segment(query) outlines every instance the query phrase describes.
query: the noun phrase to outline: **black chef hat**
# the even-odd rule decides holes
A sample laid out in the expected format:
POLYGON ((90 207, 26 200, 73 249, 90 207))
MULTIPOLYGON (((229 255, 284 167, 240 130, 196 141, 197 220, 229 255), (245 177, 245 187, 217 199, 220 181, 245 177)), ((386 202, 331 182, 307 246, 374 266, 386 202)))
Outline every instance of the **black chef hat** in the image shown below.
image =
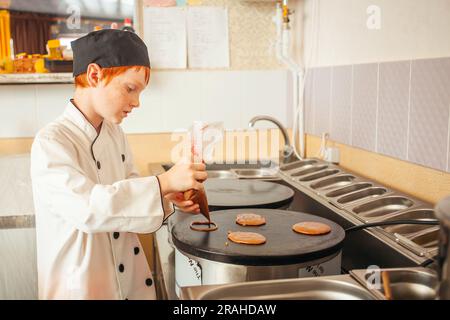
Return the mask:
POLYGON ((124 31, 113 29, 106 29, 92 32, 83 37, 71 42, 74 57, 73 66, 73 76, 75 77, 86 72, 89 64, 95 63, 103 68, 125 66, 143 66, 150 67, 150 63, 147 48, 145 44, 135 33, 128 31, 124 31))

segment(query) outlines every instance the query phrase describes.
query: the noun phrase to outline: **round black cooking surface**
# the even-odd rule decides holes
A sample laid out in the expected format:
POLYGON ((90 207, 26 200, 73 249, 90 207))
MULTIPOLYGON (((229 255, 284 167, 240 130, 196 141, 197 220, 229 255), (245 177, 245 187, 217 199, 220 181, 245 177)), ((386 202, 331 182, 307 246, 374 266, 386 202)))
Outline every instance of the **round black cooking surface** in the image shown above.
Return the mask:
POLYGON ((272 209, 231 209, 211 212, 211 220, 218 224, 218 230, 211 232, 200 232, 191 230, 189 226, 192 221, 204 220, 205 218, 199 215, 191 216, 175 224, 172 230, 172 239, 175 246, 182 251, 191 255, 210 260, 227 263, 245 265, 279 265, 301 263, 325 257, 335 253, 340 249, 345 236, 344 230, 337 224, 327 219, 312 215, 298 212, 272 209), (331 232, 325 235, 311 236, 296 233, 292 229, 292 225, 303 221, 313 221, 325 223, 331 227, 331 232), (266 243, 261 245, 247 245, 234 243, 227 239, 228 231, 244 231, 260 233, 266 237, 266 243), (251 212, 259 214, 266 218, 266 224, 258 227, 244 227, 234 223, 238 213, 251 212))
POLYGON ((210 210, 219 210, 237 208, 279 208, 291 202, 294 196, 294 191, 290 188, 286 186, 271 182, 255 180, 223 179, 207 179, 204 184, 210 210))

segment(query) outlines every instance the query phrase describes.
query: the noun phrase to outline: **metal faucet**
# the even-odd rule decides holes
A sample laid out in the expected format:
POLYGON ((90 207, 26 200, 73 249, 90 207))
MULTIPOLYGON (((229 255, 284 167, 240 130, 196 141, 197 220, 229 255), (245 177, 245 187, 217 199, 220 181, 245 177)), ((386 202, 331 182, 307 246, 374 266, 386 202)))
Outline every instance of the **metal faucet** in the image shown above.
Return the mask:
POLYGON ((435 210, 435 215, 440 221, 441 228, 440 229, 439 242, 438 265, 438 270, 439 282, 440 282, 438 294, 439 299, 444 300, 449 300, 450 298, 450 228, 450 195, 442 200, 436 205, 435 210))
POLYGON ((282 133, 285 143, 282 151, 280 151, 279 158, 279 165, 299 160, 295 154, 293 146, 291 144, 286 128, 282 125, 280 121, 270 116, 259 115, 261 116, 256 116, 251 119, 248 124, 249 128, 254 127, 255 123, 263 120, 271 122, 275 124, 279 128, 282 133))

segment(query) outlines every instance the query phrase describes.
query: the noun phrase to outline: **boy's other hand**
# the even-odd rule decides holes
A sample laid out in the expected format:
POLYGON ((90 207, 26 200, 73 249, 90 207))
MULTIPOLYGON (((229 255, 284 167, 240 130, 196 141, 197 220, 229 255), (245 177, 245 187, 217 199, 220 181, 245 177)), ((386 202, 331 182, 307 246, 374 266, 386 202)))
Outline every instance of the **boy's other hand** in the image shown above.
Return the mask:
POLYGON ((186 201, 182 192, 178 192, 174 193, 170 193, 165 196, 166 199, 170 201, 175 205, 182 211, 188 213, 196 214, 200 213, 199 205, 194 203, 193 201, 189 200, 186 201))

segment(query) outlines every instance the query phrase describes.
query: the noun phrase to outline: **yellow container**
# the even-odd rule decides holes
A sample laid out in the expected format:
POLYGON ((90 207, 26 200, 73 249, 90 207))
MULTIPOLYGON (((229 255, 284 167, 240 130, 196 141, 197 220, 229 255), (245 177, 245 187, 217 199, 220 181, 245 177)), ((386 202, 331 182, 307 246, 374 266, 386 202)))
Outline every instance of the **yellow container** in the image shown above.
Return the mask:
POLYGON ((50 59, 62 59, 62 51, 60 45, 60 41, 57 39, 53 39, 55 40, 49 40, 47 43, 47 45, 49 52, 50 59))
POLYGON ((35 72, 40 73, 47 73, 48 71, 45 67, 45 62, 44 58, 40 58, 38 59, 37 59, 34 66, 35 68, 35 72))
POLYGON ((14 71, 14 67, 13 60, 9 57, 7 57, 3 59, 2 66, 0 69, 0 73, 13 73, 14 71))
POLYGON ((10 41, 11 37, 10 30, 10 16, 8 11, 4 10, 0 10, 0 59, 7 57, 11 55, 10 41))

